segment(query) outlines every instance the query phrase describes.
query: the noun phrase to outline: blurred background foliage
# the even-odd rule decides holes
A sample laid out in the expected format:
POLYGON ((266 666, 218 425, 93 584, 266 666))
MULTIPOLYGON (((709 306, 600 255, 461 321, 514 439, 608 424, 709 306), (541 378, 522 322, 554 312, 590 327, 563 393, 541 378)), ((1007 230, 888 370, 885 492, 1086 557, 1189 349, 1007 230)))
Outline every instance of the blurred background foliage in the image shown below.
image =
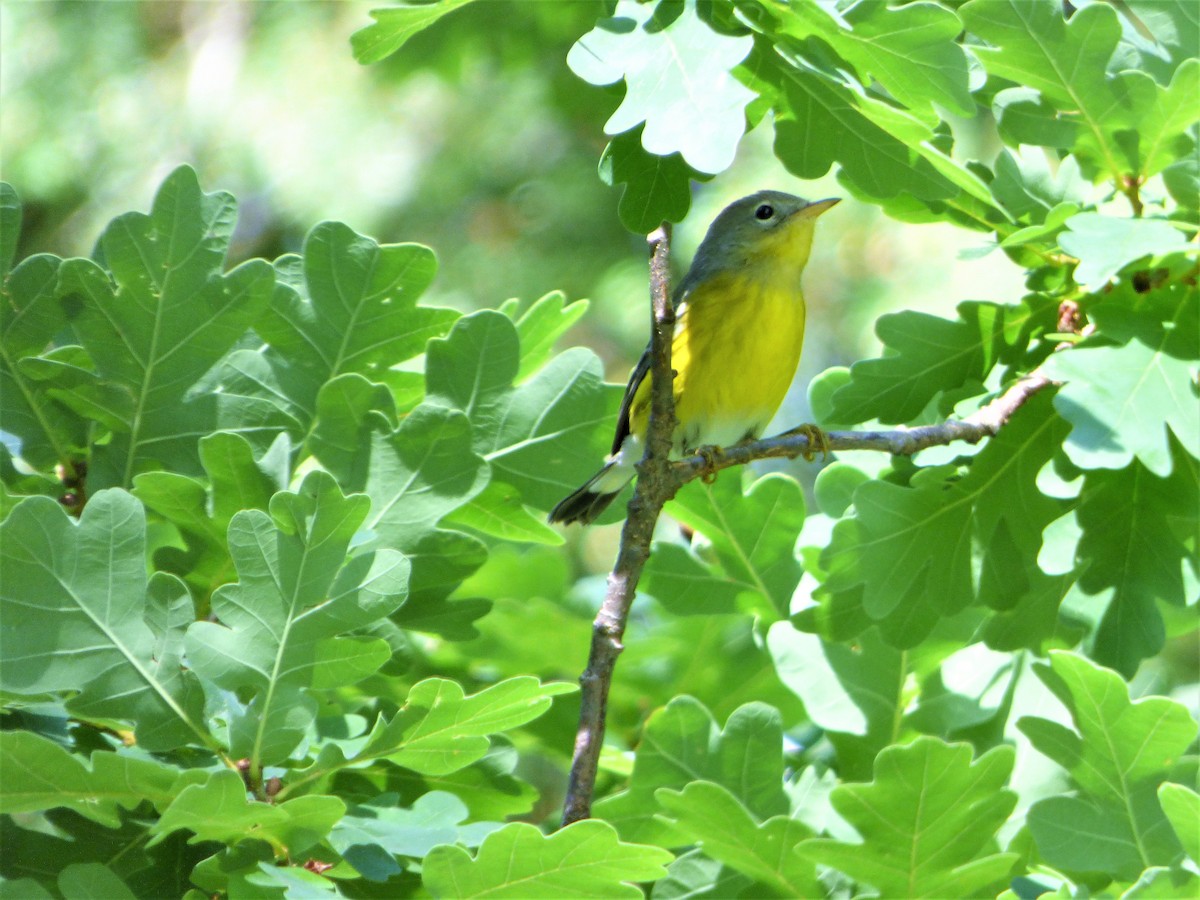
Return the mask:
MULTIPOLYGON (((383 242, 420 242, 437 251, 440 272, 421 302, 470 310, 559 291, 593 305, 563 343, 589 346, 604 359, 609 379, 622 383, 646 341, 648 313, 644 238, 626 231, 616 218, 620 193, 597 178, 605 120, 621 100, 621 87, 604 92, 574 77, 564 62, 570 46, 610 9, 600 1, 475 3, 418 35, 384 63, 361 67, 350 54, 349 36, 368 23, 372 2, 11 2, 0 8, 0 175, 20 192, 26 213, 17 258, 41 251, 86 256, 108 220, 126 210, 147 208, 156 186, 180 162, 193 165, 206 189, 230 190, 239 200, 239 220, 228 264, 300 250, 305 233, 321 220, 341 220, 383 242)), ((1023 292, 1022 270, 978 236, 947 224, 909 225, 886 219, 877 208, 850 200, 826 217, 806 276, 809 328, 800 372, 778 424, 807 420, 806 384, 820 371, 878 353, 872 322, 885 311, 910 308, 947 315, 964 299, 1015 302, 1023 292)), ((514 672, 480 672, 481 660, 521 660, 520 672, 573 680, 584 664, 590 622, 616 545, 618 527, 571 530, 567 547, 494 548, 489 562, 456 593, 496 599, 476 641, 414 647, 396 661, 411 680, 430 673, 488 680, 514 672), (512 652, 515 635, 561 634, 560 643, 512 652)), ((720 720, 752 698, 774 704, 790 720, 799 715, 799 701, 782 684, 748 617, 662 617, 654 606, 639 605, 635 621, 617 679, 610 734, 631 743, 655 699, 686 691, 703 701, 720 720), (691 670, 716 652, 730 663, 709 673, 691 670)), ((682 271, 716 211, 739 196, 767 186, 814 197, 845 195, 831 175, 818 182, 799 182, 775 160, 769 120, 742 139, 734 166, 712 182, 696 185, 692 213, 676 230, 674 268, 682 271)), ((555 732, 547 744, 565 747, 575 724, 572 703, 561 703, 533 729, 555 732)), ((986 119, 957 124, 960 146, 986 147, 992 124, 986 119)), ((817 465, 779 463, 810 489, 817 465)), ((524 772, 555 801, 556 779, 524 772)))
MULTIPOLYGON (((0 168, 26 205, 19 257, 39 251, 85 256, 107 220, 129 208, 144 208, 163 177, 181 162, 195 166, 203 184, 232 191, 241 209, 230 262, 299 250, 305 232, 320 220, 337 219, 384 242, 420 241, 438 253, 440 272, 425 302, 467 310, 498 305, 510 296, 530 300, 556 288, 594 305, 567 341, 591 346, 604 359, 611 379, 622 382, 644 345, 647 318, 644 241, 624 230, 615 215, 619 194, 596 177, 605 120, 622 96, 616 87, 607 105, 564 64, 569 47, 607 11, 603 1, 475 3, 415 37, 385 63, 362 67, 349 54, 349 35, 366 24, 372 2, 12 2, 0 4, 0 168)), ((946 225, 909 226, 886 219, 874 207, 849 202, 825 220, 805 286, 811 319, 801 373, 781 419, 794 424, 806 417, 804 386, 815 373, 879 351, 870 325, 881 312, 904 307, 946 314, 962 299, 1016 300, 1022 272, 999 252, 975 258, 985 239, 946 225)), ((715 212, 735 197, 769 186, 813 197, 839 194, 834 178, 806 184, 785 173, 770 150, 773 136, 768 122, 744 139, 733 169, 709 184, 697 185, 693 211, 677 232, 675 267, 682 270, 715 212)), ((963 125, 987 137, 988 122, 963 125)))

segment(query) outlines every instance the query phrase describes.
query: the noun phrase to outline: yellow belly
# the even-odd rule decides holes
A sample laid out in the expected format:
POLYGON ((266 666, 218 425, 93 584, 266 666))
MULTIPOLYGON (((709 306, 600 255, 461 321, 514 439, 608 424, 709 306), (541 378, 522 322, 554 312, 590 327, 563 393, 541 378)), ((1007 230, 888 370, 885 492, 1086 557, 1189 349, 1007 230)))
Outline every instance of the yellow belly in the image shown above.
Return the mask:
MULTIPOLYGON (((690 295, 672 346, 672 366, 678 373, 674 385, 676 415, 680 425, 676 433, 676 449, 692 449, 709 444, 728 445, 749 437, 758 437, 777 412, 794 377, 800 357, 805 325, 805 305, 798 285, 781 288, 736 275, 719 278, 690 295)), ((632 412, 632 432, 642 436, 648 419, 649 381, 647 377, 636 394, 632 412)))

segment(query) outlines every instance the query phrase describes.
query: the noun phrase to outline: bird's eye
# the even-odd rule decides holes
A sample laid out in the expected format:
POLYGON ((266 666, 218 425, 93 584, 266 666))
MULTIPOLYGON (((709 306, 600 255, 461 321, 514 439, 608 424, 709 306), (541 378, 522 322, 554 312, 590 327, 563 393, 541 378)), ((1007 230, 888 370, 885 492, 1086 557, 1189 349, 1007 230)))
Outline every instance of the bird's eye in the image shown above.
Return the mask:
POLYGON ((769 204, 761 204, 755 211, 755 217, 761 221, 766 221, 772 218, 775 212, 774 207, 769 204))

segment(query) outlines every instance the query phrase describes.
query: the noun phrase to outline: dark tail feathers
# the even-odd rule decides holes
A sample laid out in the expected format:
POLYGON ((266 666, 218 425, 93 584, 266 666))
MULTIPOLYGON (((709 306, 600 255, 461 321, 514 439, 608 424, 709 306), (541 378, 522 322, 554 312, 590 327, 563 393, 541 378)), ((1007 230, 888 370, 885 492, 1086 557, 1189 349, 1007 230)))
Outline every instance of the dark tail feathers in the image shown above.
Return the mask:
POLYGON ((600 493, 592 489, 592 481, 589 482, 562 500, 549 514, 548 521, 552 523, 570 524, 576 522, 586 525, 594 521, 610 505, 620 492, 600 493))

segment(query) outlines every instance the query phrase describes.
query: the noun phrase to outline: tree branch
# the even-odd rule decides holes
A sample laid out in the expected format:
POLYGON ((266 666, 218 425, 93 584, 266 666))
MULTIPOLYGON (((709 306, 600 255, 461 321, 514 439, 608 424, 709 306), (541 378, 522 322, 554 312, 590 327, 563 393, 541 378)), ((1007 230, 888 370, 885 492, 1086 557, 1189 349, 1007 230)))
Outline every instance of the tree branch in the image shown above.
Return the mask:
MULTIPOLYGON (((910 455, 927 448, 960 440, 975 443, 996 433, 1030 397, 1055 383, 1035 370, 1009 387, 1007 391, 965 419, 947 421, 939 424, 883 431, 835 431, 826 433, 830 451, 862 450, 882 451, 897 455, 910 455)), ((680 484, 758 459, 775 458, 792 458, 819 450, 811 446, 808 436, 801 434, 785 434, 723 448, 720 453, 689 456, 672 464, 680 484)))
POLYGON ((651 254, 650 281, 653 317, 650 347, 651 361, 651 403, 645 454, 639 465, 635 492, 623 528, 617 560, 608 579, 606 594, 595 619, 588 664, 581 678, 581 712, 564 806, 563 826, 590 816, 599 757, 603 746, 609 689, 616 660, 623 649, 621 641, 636 588, 649 553, 654 529, 665 502, 674 496, 682 482, 675 475, 670 458, 675 423, 671 350, 675 319, 670 296, 669 271, 670 224, 665 223, 648 237, 651 254))

